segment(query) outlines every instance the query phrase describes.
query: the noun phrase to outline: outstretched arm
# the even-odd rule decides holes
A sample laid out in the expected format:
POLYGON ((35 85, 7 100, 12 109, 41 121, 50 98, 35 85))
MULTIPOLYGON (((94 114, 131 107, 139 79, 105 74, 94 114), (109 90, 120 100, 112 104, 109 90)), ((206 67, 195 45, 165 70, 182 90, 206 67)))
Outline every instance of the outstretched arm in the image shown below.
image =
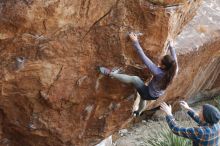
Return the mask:
POLYGON ((185 109, 189 111, 187 112, 188 114, 196 123, 201 124, 202 124, 202 123, 199 117, 194 111, 192 108, 190 108, 188 104, 186 104, 188 103, 184 101, 180 101, 180 105, 185 109))
POLYGON ((175 49, 173 46, 169 46, 169 48, 171 55, 174 59, 177 64, 177 57, 175 49))
POLYGON ((196 128, 186 128, 178 126, 177 127, 177 123, 176 123, 174 118, 172 114, 172 108, 170 104, 169 106, 164 102, 162 103, 161 104, 161 110, 165 112, 167 114, 166 119, 167 122, 169 127, 172 131, 175 134, 179 136, 181 136, 187 138, 193 139, 197 139, 198 133, 198 129, 196 128))
POLYGON ((202 124, 202 123, 199 117, 194 111, 194 109, 193 111, 192 109, 187 112, 187 113, 196 123, 201 124, 202 124))
POLYGON ((200 133, 202 130, 203 129, 195 128, 187 128, 178 126, 173 116, 166 116, 166 120, 168 124, 169 127, 173 133, 179 136, 180 136, 191 139, 198 139, 198 137, 200 133))
POLYGON ((177 66, 177 73, 178 71, 178 62, 176 52, 174 46, 173 48, 173 43, 174 42, 170 41, 168 43, 168 48, 170 51, 171 55, 174 59, 177 66))
POLYGON ((149 68, 151 72, 155 75, 162 73, 162 70, 149 59, 145 54, 139 43, 136 35, 132 33, 128 35, 130 36, 130 37, 133 42, 135 48, 138 54, 145 65, 149 68))

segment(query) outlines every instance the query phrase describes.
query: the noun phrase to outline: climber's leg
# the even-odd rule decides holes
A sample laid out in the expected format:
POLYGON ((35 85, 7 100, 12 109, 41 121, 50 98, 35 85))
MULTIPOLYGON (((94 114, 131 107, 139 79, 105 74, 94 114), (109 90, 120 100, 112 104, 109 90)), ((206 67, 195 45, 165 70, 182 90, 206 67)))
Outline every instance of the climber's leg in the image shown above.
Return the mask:
MULTIPOLYGON (((139 100, 138 104, 138 108, 135 110, 133 110, 134 117, 135 116, 141 115, 141 114, 146 108, 147 99, 148 100, 155 100, 159 98, 157 97, 152 97, 149 92, 149 87, 145 85, 143 86, 142 86, 139 88, 137 88, 138 93, 139 93, 136 100, 139 100), (139 96, 141 97, 138 97, 139 96)), ((136 103, 135 104, 136 106, 136 103)))
POLYGON ((131 84, 132 84, 137 88, 139 88, 146 85, 144 83, 138 76, 132 76, 124 74, 120 74, 112 72, 111 71, 110 76, 124 83, 131 84))
POLYGON ((132 84, 137 88, 139 88, 146 85, 144 83, 138 76, 132 76, 124 74, 120 74, 117 72, 120 72, 120 69, 115 70, 111 70, 107 68, 103 67, 99 67, 98 69, 101 74, 109 76, 114 78, 124 83, 131 84, 132 84))
POLYGON ((147 101, 141 98, 139 94, 137 94, 137 97, 134 103, 132 113, 133 111, 133 116, 137 116, 141 115, 141 113, 145 110, 147 101))
POLYGON ((140 116, 141 114, 145 109, 146 107, 147 100, 142 100, 144 99, 140 98, 139 107, 137 111, 137 112, 140 116))
POLYGON ((135 102, 134 101, 132 112, 138 111, 140 99, 141 98, 138 92, 137 95, 135 102))
POLYGON ((98 67, 97 70, 102 74, 108 76, 110 75, 111 71, 110 69, 103 67, 98 67))
POLYGON ((104 75, 112 77, 124 83, 131 84, 132 84, 137 88, 139 88, 146 85, 144 83, 138 76, 132 76, 124 74, 120 74, 117 72, 120 72, 120 69, 115 70, 111 70, 107 68, 103 67, 98 67, 99 72, 104 75))
POLYGON ((138 95, 133 106, 133 112, 134 116, 136 116, 140 114, 145 110, 146 104, 146 100, 154 100, 150 95, 149 93, 148 86, 146 86, 142 80, 137 76, 132 76, 124 74, 120 74, 114 71, 111 71, 111 70, 104 67, 100 67, 99 69, 102 74, 107 75, 116 79, 124 83, 129 84, 133 84, 137 90, 138 91, 138 95))

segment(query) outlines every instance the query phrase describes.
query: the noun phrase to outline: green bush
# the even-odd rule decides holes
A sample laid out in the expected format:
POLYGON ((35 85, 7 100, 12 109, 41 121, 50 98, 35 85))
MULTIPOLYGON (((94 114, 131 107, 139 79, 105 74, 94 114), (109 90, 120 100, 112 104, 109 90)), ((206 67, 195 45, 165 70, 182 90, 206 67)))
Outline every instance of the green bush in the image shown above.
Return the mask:
POLYGON ((164 0, 148 0, 151 2, 155 4, 164 4, 164 0))
POLYGON ((220 96, 218 96, 214 98, 214 101, 218 109, 220 110, 220 96))
POLYGON ((146 145, 151 146, 191 146, 192 144, 190 140, 182 137, 176 136, 176 135, 172 133, 172 131, 168 129, 164 129, 163 131, 162 129, 160 133, 156 132, 151 135, 150 134, 150 139, 146 141, 145 140, 146 145))

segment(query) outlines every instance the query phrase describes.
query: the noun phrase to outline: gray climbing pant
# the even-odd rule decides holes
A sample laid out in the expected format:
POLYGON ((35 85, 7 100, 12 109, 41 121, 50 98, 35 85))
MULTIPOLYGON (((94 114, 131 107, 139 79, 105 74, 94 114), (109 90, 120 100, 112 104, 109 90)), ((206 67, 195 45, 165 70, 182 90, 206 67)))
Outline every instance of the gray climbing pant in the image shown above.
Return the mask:
MULTIPOLYGON (((142 88, 142 87, 146 86, 142 80, 137 76, 132 76, 124 74, 110 73, 110 76, 124 83, 129 84, 133 84, 137 90, 142 88)), ((138 111, 140 115, 145 109, 146 105, 146 103, 147 101, 141 97, 138 98, 137 96, 135 103, 136 104, 138 104, 138 109, 133 109, 134 111, 138 111), (139 104, 138 102, 139 100, 139 104)))

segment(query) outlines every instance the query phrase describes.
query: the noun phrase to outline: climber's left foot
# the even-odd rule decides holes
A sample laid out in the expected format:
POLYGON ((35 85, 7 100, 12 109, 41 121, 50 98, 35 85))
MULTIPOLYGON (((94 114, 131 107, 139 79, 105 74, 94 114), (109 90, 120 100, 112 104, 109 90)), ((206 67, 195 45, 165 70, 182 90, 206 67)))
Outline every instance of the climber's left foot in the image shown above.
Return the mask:
POLYGON ((139 112, 138 111, 134 111, 133 114, 134 117, 138 117, 139 116, 139 112))
POLYGON ((111 70, 105 67, 99 67, 97 68, 100 73, 104 75, 109 76, 111 72, 111 70))

